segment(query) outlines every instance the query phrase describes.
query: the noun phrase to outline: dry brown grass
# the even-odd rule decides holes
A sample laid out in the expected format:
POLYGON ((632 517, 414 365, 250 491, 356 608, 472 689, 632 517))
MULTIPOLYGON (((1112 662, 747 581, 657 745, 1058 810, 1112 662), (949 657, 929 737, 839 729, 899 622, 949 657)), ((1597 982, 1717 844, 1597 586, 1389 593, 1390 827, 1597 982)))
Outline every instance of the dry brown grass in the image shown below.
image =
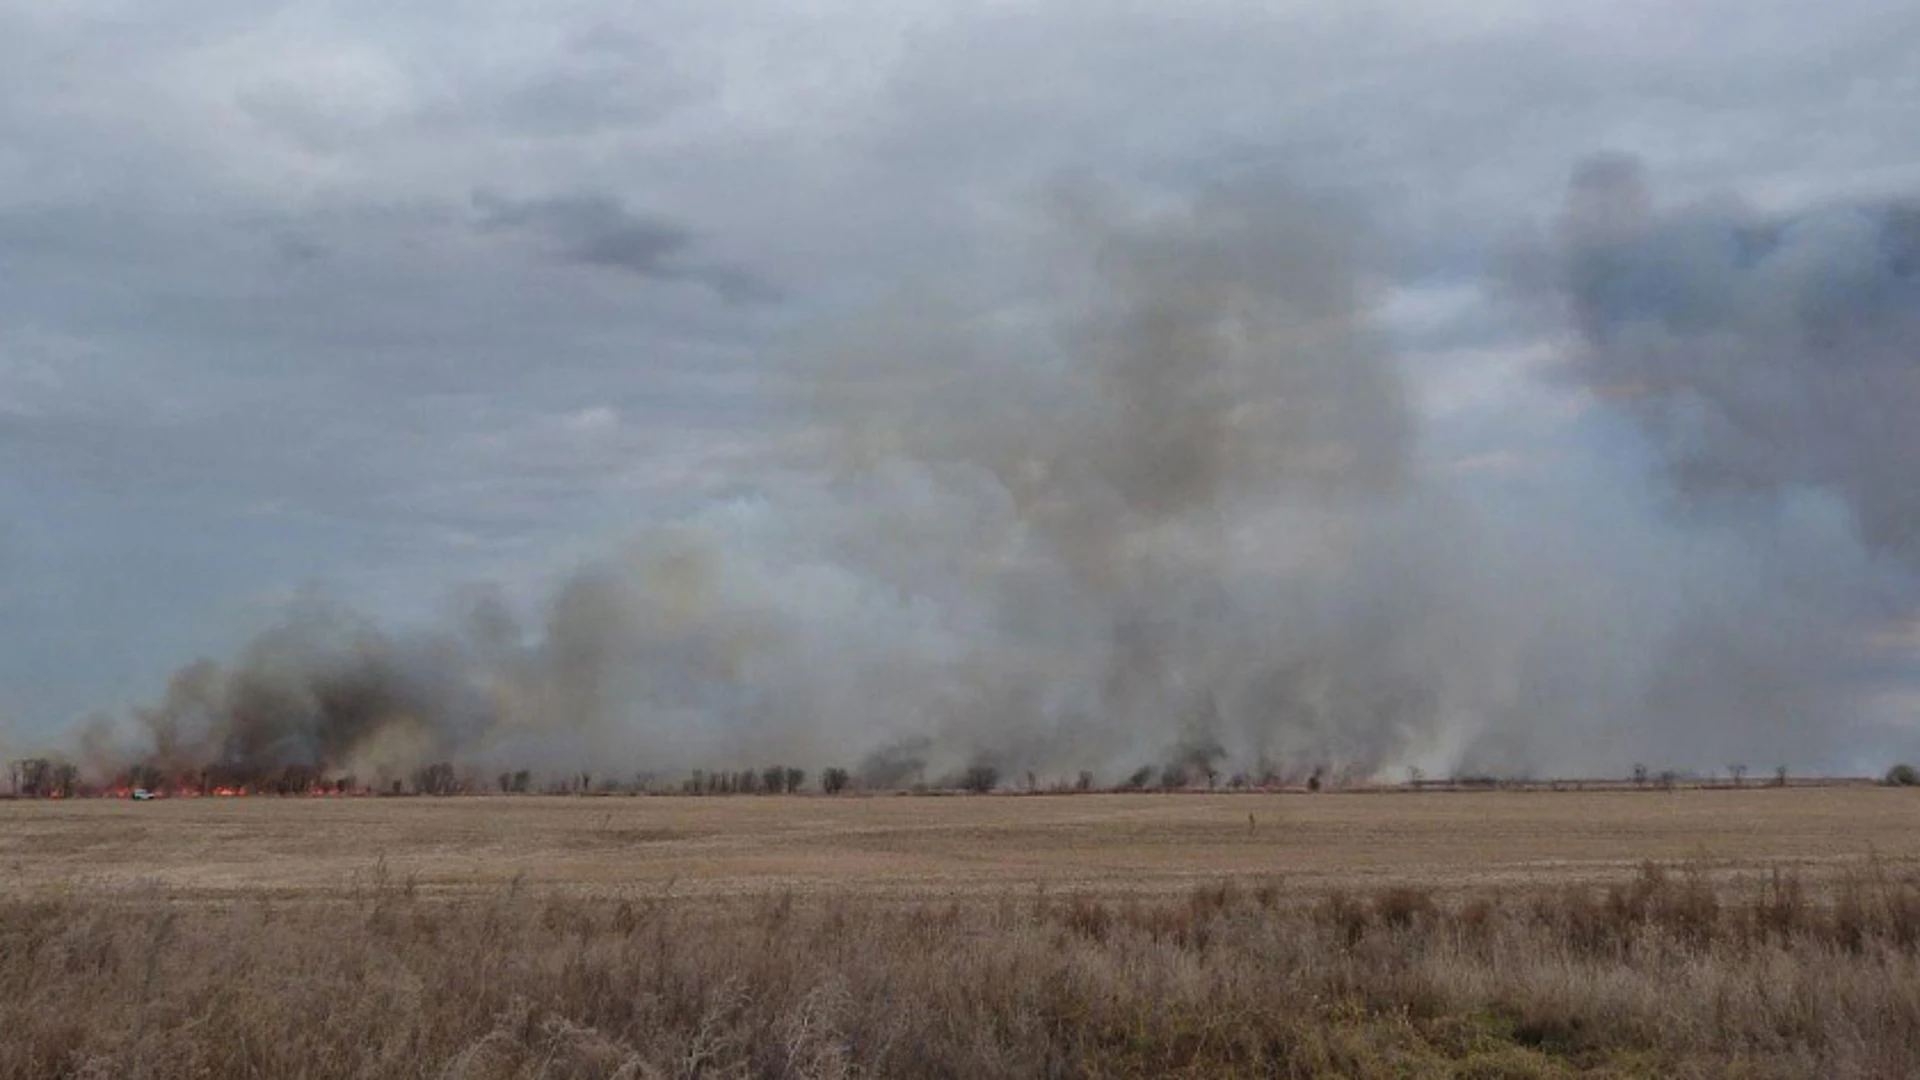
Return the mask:
POLYGON ((1920 877, 1915 868, 1917 793, 1865 788, 1659 793, 929 798, 533 799, 0 803, 0 1077, 1098 1076, 1908 1076, 1920 1071, 1920 877))
POLYGON ((1619 1076, 1898 1077, 1920 1066, 1920 886, 1870 862, 1841 877, 1833 900, 1816 902, 1787 875, 1717 889, 1700 875, 1651 867, 1615 887, 1483 892, 1451 902, 1408 887, 1294 903, 1283 886, 1205 885, 1175 899, 1008 892, 986 903, 891 903, 866 896, 598 899, 509 887, 454 898, 429 896, 378 864, 326 903, 186 900, 160 890, 0 903, 0 1077, 587 1077, 1105 1076, 1486 1077, 1619 1076))
POLYGON ((722 894, 782 888, 923 898, 986 894, 1036 885, 1104 894, 1180 892, 1199 882, 1282 875, 1294 893, 1407 884, 1451 892, 1483 885, 1523 886, 1617 880, 1645 860, 1693 862, 1722 872, 1757 866, 1785 866, 1815 886, 1835 867, 1873 852, 1890 865, 1920 860, 1920 791, 1872 787, 1752 788, 1738 791, 1417 793, 1290 795, 1107 795, 1014 797, 873 797, 322 799, 0 802, 0 891, 17 895, 53 888, 118 889, 145 882, 208 897, 329 893, 377 856, 433 894, 487 890, 512 882, 611 896, 655 891, 671 880, 679 891, 722 894))

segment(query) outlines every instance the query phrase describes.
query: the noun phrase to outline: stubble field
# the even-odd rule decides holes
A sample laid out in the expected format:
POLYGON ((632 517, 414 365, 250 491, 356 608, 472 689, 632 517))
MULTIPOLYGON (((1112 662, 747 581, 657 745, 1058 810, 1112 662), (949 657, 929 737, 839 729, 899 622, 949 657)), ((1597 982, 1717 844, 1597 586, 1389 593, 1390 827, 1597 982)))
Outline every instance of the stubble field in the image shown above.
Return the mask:
POLYGON ((218 897, 327 895, 378 864, 431 893, 484 890, 512 883, 603 896, 651 895, 667 887, 694 893, 756 893, 775 889, 933 898, 988 895, 1033 887, 1106 896, 1183 890, 1199 883, 1277 879, 1304 893, 1404 884, 1448 890, 1618 881, 1647 861, 1686 862, 1718 874, 1781 869, 1817 882, 1871 854, 1891 865, 1920 860, 1920 793, 1867 785, 1732 789, 1241 794, 1151 794, 999 796, 734 797, 200 798, 139 803, 121 800, 0 800, 0 888, 13 894, 158 885, 180 894, 218 897))
POLYGON ((1514 1077, 1609 1076, 1900 1077, 1920 1068, 1920 792, 1859 785, 1729 790, 895 797, 328 799, 0 802, 0 1077, 646 1077, 1067 1076, 1514 1077))

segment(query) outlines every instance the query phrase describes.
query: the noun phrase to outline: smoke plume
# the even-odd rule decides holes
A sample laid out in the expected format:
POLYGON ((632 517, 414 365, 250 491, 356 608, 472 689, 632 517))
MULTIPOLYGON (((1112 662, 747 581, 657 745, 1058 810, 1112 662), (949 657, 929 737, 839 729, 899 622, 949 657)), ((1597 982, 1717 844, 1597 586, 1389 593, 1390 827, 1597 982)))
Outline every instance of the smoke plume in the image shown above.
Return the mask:
POLYGON ((1819 766, 1883 728, 1872 707, 1889 682, 1860 641, 1904 612, 1920 547, 1920 217, 1896 207, 1858 208, 1772 221, 1730 203, 1661 212, 1633 164, 1610 158, 1580 168, 1531 295, 1568 318, 1579 339, 1567 368, 1604 408, 1628 417, 1678 494, 1729 506, 1722 514, 1666 515, 1644 477, 1602 453, 1517 502, 1427 466, 1403 367, 1375 326, 1368 237, 1345 208, 1268 183, 1220 190, 1154 212, 1084 189, 1056 200, 1045 235, 1048 270, 1023 309, 979 318, 913 298, 844 324, 807 352, 777 483, 658 530, 572 575, 532 620, 485 593, 442 628, 396 635, 313 598, 225 665, 201 660, 177 673, 162 700, 93 740, 95 769, 312 770, 382 780, 425 765, 655 775, 776 762, 850 766, 866 784, 895 787, 977 766, 1055 779, 1091 769, 1111 783, 1148 764, 1173 782, 1475 770, 1623 772, 1632 760, 1706 769, 1737 760, 1819 766))
POLYGON ((1637 160, 1603 156, 1577 169, 1560 227, 1560 280, 1584 345, 1575 358, 1579 377, 1640 422, 1680 491, 1692 498, 1771 496, 1803 489, 1826 493, 1844 502, 1868 544, 1911 565, 1920 559, 1920 305, 1920 203, 1828 206, 1785 216, 1763 216, 1731 198, 1670 211, 1656 208, 1637 160))

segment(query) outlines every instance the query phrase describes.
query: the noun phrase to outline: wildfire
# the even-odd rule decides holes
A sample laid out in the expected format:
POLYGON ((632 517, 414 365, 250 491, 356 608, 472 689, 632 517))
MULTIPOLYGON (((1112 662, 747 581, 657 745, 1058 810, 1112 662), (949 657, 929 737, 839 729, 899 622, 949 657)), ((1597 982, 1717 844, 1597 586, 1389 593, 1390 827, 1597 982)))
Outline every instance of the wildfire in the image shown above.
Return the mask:
POLYGON ((58 792, 47 793, 46 798, 62 798, 83 796, 140 801, 164 798, 184 799, 261 797, 268 796, 318 798, 344 798, 370 796, 370 789, 335 786, 298 791, 271 791, 243 785, 220 784, 204 788, 188 785, 150 789, 123 785, 91 790, 80 790, 70 795, 58 792))
POLYGON ((262 796, 307 797, 369 796, 375 793, 350 775, 332 775, 314 766, 290 765, 267 770, 224 764, 195 769, 169 769, 148 763, 130 767, 102 782, 88 782, 73 764, 45 758, 18 760, 7 764, 3 791, 10 797, 46 798, 50 799, 101 798, 143 801, 166 798, 232 798, 262 796))

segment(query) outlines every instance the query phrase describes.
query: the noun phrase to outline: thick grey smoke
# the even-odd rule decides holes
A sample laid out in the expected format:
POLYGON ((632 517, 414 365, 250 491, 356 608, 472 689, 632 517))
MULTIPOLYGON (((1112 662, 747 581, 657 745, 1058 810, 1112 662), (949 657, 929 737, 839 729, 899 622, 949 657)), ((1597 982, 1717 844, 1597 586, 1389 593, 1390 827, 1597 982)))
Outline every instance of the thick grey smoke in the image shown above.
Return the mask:
POLYGON ((1787 215, 1761 215, 1730 198, 1672 210, 1656 207, 1639 162, 1612 156, 1591 160, 1577 170, 1560 228, 1560 282, 1585 346, 1577 354, 1577 371, 1597 392, 1631 412, 1654 442, 1679 489, 1692 497, 1775 495, 1803 488, 1826 492, 1844 501, 1868 543, 1911 564, 1920 563, 1920 202, 1827 206, 1787 215))
POLYGON ((1900 201, 1812 207, 1789 214, 1762 214, 1731 195, 1674 209, 1658 206, 1640 161, 1603 154, 1576 167, 1542 279, 1578 334, 1569 369, 1603 404, 1628 416, 1650 449, 1682 526, 1738 535, 1714 566, 1686 577, 1687 605, 1674 612, 1666 649, 1622 730, 1629 735, 1655 724, 1682 757, 1700 758, 1708 741, 1731 745, 1730 733, 1787 757, 1819 746, 1874 745, 1873 697, 1906 688, 1894 710, 1910 713, 1915 657, 1869 648, 1878 627, 1912 623, 1920 556, 1920 234, 1920 208, 1900 201))
POLYGON ((761 764, 845 765, 877 787, 952 776, 973 763, 1055 779, 1089 768, 1111 783, 1145 765, 1167 775, 1386 776, 1401 768, 1622 772, 1635 759, 1679 767, 1822 765, 1875 729, 1861 640, 1910 593, 1910 567, 1886 566, 1855 541, 1847 510, 1874 548, 1912 559, 1915 449, 1915 225, 1892 209, 1770 225, 1736 209, 1656 213, 1633 169, 1612 161, 1580 171, 1546 277, 1583 336, 1575 371, 1637 419, 1686 492, 1775 492, 1766 512, 1679 523, 1654 515, 1644 478, 1603 455, 1533 503, 1490 505, 1483 492, 1421 464, 1418 426, 1399 362, 1374 328, 1363 232, 1341 207, 1270 184, 1223 190, 1151 212, 1084 190, 1058 199, 1044 234, 1049 266, 1023 310, 972 317, 915 297, 844 325, 805 352, 781 480, 760 497, 716 505, 568 578, 531 624, 484 594, 441 630, 392 636, 316 601, 298 609, 229 665, 194 664, 101 757, 258 770, 294 766, 382 779, 439 759, 470 767, 656 775, 761 764))
POLYGON ((1432 708, 1391 687, 1414 677, 1382 649, 1366 659, 1327 638, 1346 631, 1344 613, 1321 613, 1283 594, 1342 575, 1340 544, 1405 495, 1415 428, 1394 363, 1370 333, 1352 226, 1336 207, 1271 189, 1214 194, 1158 217, 1126 218, 1091 195, 1063 200, 1062 277, 1046 292, 1055 302, 1032 327, 984 327, 928 321, 919 310, 831 346, 827 376, 812 385, 827 439, 863 512, 847 560, 900 590, 961 607, 977 625, 939 721, 943 747, 1015 766, 1113 766, 1130 756, 1191 752, 1230 739, 1247 765, 1301 772, 1321 764, 1372 770, 1433 722, 1432 708))

